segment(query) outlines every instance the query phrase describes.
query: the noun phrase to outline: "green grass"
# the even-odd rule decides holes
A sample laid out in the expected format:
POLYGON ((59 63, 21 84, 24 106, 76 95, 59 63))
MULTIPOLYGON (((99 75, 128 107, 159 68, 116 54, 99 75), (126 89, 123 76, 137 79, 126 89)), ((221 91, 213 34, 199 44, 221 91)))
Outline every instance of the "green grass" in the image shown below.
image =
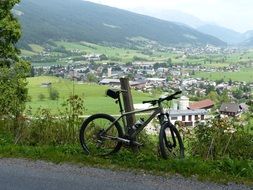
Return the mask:
POLYGON ((150 59, 149 56, 145 55, 138 51, 129 49, 112 47, 108 47, 100 45, 93 44, 85 42, 76 43, 72 42, 57 41, 59 42, 54 42, 59 46, 63 46, 68 50, 72 50, 77 49, 84 52, 88 54, 93 53, 97 53, 104 54, 110 58, 108 59, 112 59, 116 58, 124 62, 132 61, 132 60, 134 56, 141 57, 146 59, 150 59))
MULTIPOLYGON (((40 107, 47 108, 51 109, 55 114, 58 109, 65 100, 73 93, 78 95, 84 99, 86 111, 85 110, 85 115, 93 114, 100 112, 111 114, 118 114, 119 110, 118 106, 111 97, 105 97, 105 91, 111 87, 94 84, 83 84, 73 83, 72 81, 58 78, 54 77, 36 77, 32 78, 28 78, 28 89, 29 89, 28 93, 31 98, 31 102, 27 102, 27 107, 31 107, 35 110, 40 107), (51 82, 53 88, 57 89, 60 96, 59 100, 49 100, 48 98, 49 94, 48 89, 49 88, 41 87, 42 82, 51 82), (44 94, 46 97, 46 99, 42 101, 39 100, 39 94, 44 94)), ((151 98, 148 94, 143 93, 132 90, 133 99, 135 103, 151 98)))
POLYGON ((186 177, 190 177, 194 175, 196 177, 200 180, 205 180, 223 183, 231 182, 242 183, 252 185, 253 183, 253 164, 252 160, 232 160, 228 159, 212 161, 210 160, 203 160, 196 158, 188 158, 181 160, 164 160, 159 157, 151 150, 147 148, 143 148, 140 153, 135 153, 126 150, 122 150, 117 154, 107 157, 98 157, 86 156, 82 151, 79 145, 44 146, 28 146, 8 145, 0 146, 0 158, 26 158, 34 160, 41 160, 50 161, 56 163, 69 163, 81 165, 118 170, 140 171, 142 172, 161 175, 169 177, 172 174, 180 174, 186 177))
POLYGON ((29 44, 30 48, 31 46, 32 51, 36 53, 40 53, 44 51, 44 47, 41 46, 36 44, 29 44))
MULTIPOLYGON (((86 42, 75 42, 57 41, 53 42, 58 46, 62 46, 69 50, 79 50, 84 53, 88 54, 95 53, 104 54, 108 56, 109 60, 114 61, 122 62, 124 63, 133 61, 134 57, 142 58, 149 61, 155 61, 160 62, 165 61, 171 58, 173 64, 200 64, 204 65, 208 67, 226 67, 230 65, 230 64, 234 64, 244 62, 252 62, 253 58, 253 50, 248 50, 243 53, 224 54, 202 54, 197 56, 193 56, 183 57, 182 53, 162 52, 153 50, 149 52, 149 56, 144 52, 148 50, 141 50, 144 48, 140 48, 140 50, 136 50, 127 48, 121 48, 109 46, 94 44, 86 42), (211 58, 211 64, 209 61, 211 58)), ((42 46, 35 44, 28 45, 32 48, 32 51, 22 50, 22 55, 26 56, 30 56, 35 55, 40 53, 45 50, 42 46)), ((57 63, 51 62, 53 63, 33 63, 37 66, 49 65, 58 64, 67 64, 64 62, 57 61, 57 63)), ((57 52, 51 52, 51 56, 58 54, 57 52)), ((67 59, 62 58, 66 61, 67 59)))
POLYGON ((21 49, 21 55, 24 56, 32 56, 37 54, 35 52, 23 49, 21 49))
POLYGON ((44 47, 41 46, 36 44, 29 44, 29 45, 31 49, 32 50, 21 49, 21 55, 24 56, 33 56, 38 54, 44 51, 44 47))
POLYGON ((229 63, 213 63, 209 64, 205 64, 204 66, 209 67, 213 67, 217 68, 224 67, 228 67, 229 65, 229 63))
POLYGON ((223 80, 228 81, 230 79, 234 81, 239 81, 252 82, 253 80, 253 68, 248 68, 250 69, 242 69, 241 71, 237 72, 203 72, 197 72, 195 76, 193 77, 200 77, 205 79, 214 80, 225 79, 223 80))

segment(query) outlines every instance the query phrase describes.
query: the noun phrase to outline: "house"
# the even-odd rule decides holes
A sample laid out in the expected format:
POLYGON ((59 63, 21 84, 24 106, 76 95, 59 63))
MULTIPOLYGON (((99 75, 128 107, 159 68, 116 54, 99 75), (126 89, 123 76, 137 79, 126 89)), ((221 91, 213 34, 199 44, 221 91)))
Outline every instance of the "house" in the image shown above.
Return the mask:
POLYGON ((197 109, 195 110, 170 110, 166 111, 169 113, 170 121, 173 123, 171 124, 175 124, 176 121, 181 121, 186 125, 184 126, 195 127, 197 122, 205 122, 205 119, 207 119, 208 113, 208 111, 204 109, 197 109))
MULTIPOLYGON (((115 86, 119 86, 121 85, 120 80, 121 79, 112 79, 104 78, 106 79, 102 79, 99 83, 101 85, 108 85, 115 86)), ((134 88, 139 88, 137 87, 144 88, 146 84, 146 81, 129 81, 130 86, 134 88)))
POLYGON ((173 101, 173 109, 167 110, 170 116, 170 120, 172 123, 173 124, 178 121, 182 121, 185 125, 186 126, 194 127, 196 126, 196 122, 205 122, 205 118, 206 120, 208 116, 208 111, 204 109, 192 109, 194 110, 189 109, 189 98, 185 96, 181 96, 179 100, 180 101, 173 101))
POLYGON ((166 78, 148 78, 146 79, 148 82, 157 83, 161 83, 166 82, 166 78))
POLYGON ((120 80, 118 79, 103 79, 98 83, 101 85, 113 85, 120 86, 120 80))
POLYGON ((234 117, 235 116, 241 113, 242 112, 242 108, 239 104, 235 103, 223 103, 221 106, 219 112, 220 110, 220 114, 234 117))
POLYGON ((42 84, 41 82, 41 87, 47 88, 51 86, 53 84, 50 82, 43 82, 42 84))
POLYGON ((245 103, 241 103, 240 106, 243 112, 245 112, 249 111, 249 106, 245 103))
POLYGON ((141 90, 145 88, 146 86, 146 81, 144 80, 139 80, 137 81, 130 81, 130 86, 138 90, 141 90))
POLYGON ((192 103, 189 105, 189 109, 193 110, 198 109, 203 109, 207 110, 212 108, 214 105, 213 101, 209 99, 206 99, 204 100, 192 103))

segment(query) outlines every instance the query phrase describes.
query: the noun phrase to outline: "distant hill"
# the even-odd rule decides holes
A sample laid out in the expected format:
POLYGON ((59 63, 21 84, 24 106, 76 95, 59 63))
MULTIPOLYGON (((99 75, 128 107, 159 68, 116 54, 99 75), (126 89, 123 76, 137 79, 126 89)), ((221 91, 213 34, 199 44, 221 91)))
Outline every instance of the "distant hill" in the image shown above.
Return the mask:
POLYGON ((240 43, 244 40, 244 36, 243 34, 227 28, 216 25, 207 24, 199 27, 196 29, 199 30, 201 32, 214 36, 228 43, 229 44, 236 44, 240 43))
POLYGON ((142 9, 138 9, 138 8, 133 11, 146 15, 151 15, 157 18, 162 19, 167 21, 171 21, 183 24, 183 25, 192 27, 202 33, 204 33, 215 37, 231 45, 241 45, 243 41, 247 39, 251 36, 253 36, 253 31, 249 31, 245 33, 243 33, 237 32, 231 29, 212 23, 206 22, 190 14, 186 13, 176 10, 160 10, 142 9))
POLYGON ((244 41, 239 45, 243 46, 248 46, 253 47, 253 36, 251 37, 250 37, 244 41))
POLYGON ((245 39, 248 39, 253 37, 253 30, 250 30, 248 31, 243 34, 245 39))
POLYGON ((137 8, 133 11, 146 15, 152 15, 153 17, 168 21, 175 22, 179 23, 184 24, 191 27, 196 29, 196 28, 205 24, 206 24, 205 22, 194 16, 190 14, 186 13, 176 10, 170 10, 172 9, 165 10, 167 9, 162 10, 150 9, 137 8))
POLYGON ((159 43, 163 45, 203 45, 210 44, 220 46, 227 45, 223 41, 212 36, 204 34, 189 27, 174 23, 122 10, 81 0, 22 0, 21 4, 15 7, 15 14, 19 17, 22 24, 23 32, 23 37, 20 44, 36 43, 41 44, 46 42, 51 39, 52 40, 86 41, 94 43, 102 43, 125 44, 129 43, 129 38, 138 37, 142 37, 159 43))

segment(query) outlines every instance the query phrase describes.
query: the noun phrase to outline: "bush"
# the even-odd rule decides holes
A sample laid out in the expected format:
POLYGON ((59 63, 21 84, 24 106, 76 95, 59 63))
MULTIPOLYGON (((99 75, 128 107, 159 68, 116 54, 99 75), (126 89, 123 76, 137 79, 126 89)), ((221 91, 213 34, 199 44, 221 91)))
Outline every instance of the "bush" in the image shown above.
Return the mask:
POLYGON ((206 159, 207 158, 215 159, 228 157, 236 159, 253 159, 253 135, 249 133, 245 132, 244 127, 240 126, 236 124, 235 120, 231 120, 227 118, 222 119, 213 119, 210 123, 202 125, 198 125, 194 130, 194 134, 195 134, 194 138, 190 140, 189 147, 190 154, 194 156, 199 156, 206 159))
MULTIPOLYGON (((80 115, 83 115, 84 111, 83 101, 80 97, 76 96, 71 96, 62 106, 62 110, 59 110, 61 116, 54 115, 47 109, 43 109, 39 108, 36 113, 32 115, 28 118, 20 117, 18 121, 18 128, 17 133, 13 133, 12 127, 17 124, 12 119, 0 120, 0 132, 6 136, 12 137, 12 143, 16 144, 29 145, 53 145, 72 144, 76 144, 78 141, 78 134, 82 119, 79 118, 80 115)), ((10 138, 6 139, 1 136, 0 137, 0 144, 4 144, 6 141, 10 142, 10 138)))
POLYGON ((54 88, 50 87, 49 90, 49 99, 54 100, 58 100, 59 96, 59 92, 54 88))
POLYGON ((43 101, 45 99, 45 95, 41 93, 38 95, 38 97, 39 101, 43 101))

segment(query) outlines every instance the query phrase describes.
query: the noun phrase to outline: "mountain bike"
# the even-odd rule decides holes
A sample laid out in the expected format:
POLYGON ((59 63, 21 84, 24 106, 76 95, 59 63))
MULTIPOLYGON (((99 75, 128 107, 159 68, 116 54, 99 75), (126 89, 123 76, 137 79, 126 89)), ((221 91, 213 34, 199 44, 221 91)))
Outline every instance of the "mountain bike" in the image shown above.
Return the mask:
POLYGON ((166 159, 170 157, 177 158, 184 158, 184 147, 183 142, 179 133, 177 129, 170 121, 169 117, 169 113, 166 113, 161 104, 165 101, 170 101, 174 99, 177 99, 176 95, 181 94, 181 91, 175 93, 166 97, 147 101, 143 101, 143 104, 149 103, 153 106, 150 108, 128 112, 125 112, 122 106, 121 98, 120 94, 126 92, 122 90, 109 89, 106 91, 106 95, 116 100, 115 102, 119 104, 120 114, 117 118, 107 114, 101 113, 95 114, 91 116, 84 120, 80 129, 79 137, 81 145, 85 153, 91 155, 109 155, 118 152, 123 145, 130 147, 139 146, 143 145, 136 141, 138 134, 156 117, 158 118, 160 126, 159 139, 159 151, 162 157, 166 159), (134 114, 140 114, 145 112, 151 113, 151 115, 145 120, 142 118, 138 121, 132 126, 126 126, 126 120, 127 116, 134 114))

